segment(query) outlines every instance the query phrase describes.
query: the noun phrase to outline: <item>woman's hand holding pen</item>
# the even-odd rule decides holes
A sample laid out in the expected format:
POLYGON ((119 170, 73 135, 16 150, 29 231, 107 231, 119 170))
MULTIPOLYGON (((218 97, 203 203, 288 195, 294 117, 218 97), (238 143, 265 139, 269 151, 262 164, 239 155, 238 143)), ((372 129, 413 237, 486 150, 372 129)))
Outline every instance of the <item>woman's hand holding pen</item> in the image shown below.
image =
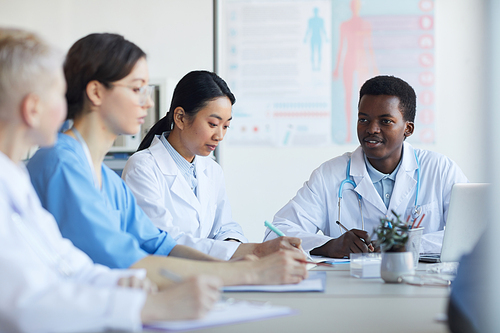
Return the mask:
POLYGON ((253 254, 259 257, 264 257, 280 250, 286 250, 295 251, 302 254, 301 240, 300 238, 283 236, 265 242, 256 244, 253 254))
POLYGON ((137 277, 132 275, 133 276, 124 277, 120 278, 117 283, 118 286, 129 288, 140 289, 148 293, 155 293, 159 290, 158 289, 157 285, 149 279, 147 278, 141 279, 137 277))
POLYGON ((165 320, 174 320, 195 319, 203 317, 214 305, 220 298, 220 289, 222 286, 222 280, 218 277, 206 275, 201 275, 188 278, 179 283, 174 284, 156 293, 148 295, 141 313, 142 322, 165 320))
POLYGON ((350 253, 359 253, 374 252, 375 250, 372 244, 370 236, 366 231, 357 229, 351 229, 335 239, 329 241, 320 247, 312 250, 310 254, 326 256, 333 258, 342 258, 346 256, 348 257, 350 253))
POLYGON ((281 250, 256 261, 250 261, 246 263, 251 266, 247 271, 252 273, 253 276, 249 284, 289 284, 298 283, 307 277, 306 261, 306 257, 302 251, 295 251, 281 250))
POLYGON ((230 260, 240 260, 244 258, 248 258, 249 255, 253 255, 261 258, 269 255, 275 252, 282 250, 288 250, 302 253, 301 240, 300 238, 292 237, 282 236, 275 239, 270 240, 262 243, 244 243, 240 244, 230 260))

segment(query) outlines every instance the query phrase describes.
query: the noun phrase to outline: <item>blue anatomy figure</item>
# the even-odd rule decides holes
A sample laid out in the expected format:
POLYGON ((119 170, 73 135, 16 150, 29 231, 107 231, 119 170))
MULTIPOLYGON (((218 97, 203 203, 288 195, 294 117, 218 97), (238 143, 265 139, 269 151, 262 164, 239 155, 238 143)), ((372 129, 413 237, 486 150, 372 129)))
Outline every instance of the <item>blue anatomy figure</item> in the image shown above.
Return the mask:
POLYGON ((319 9, 316 6, 314 9, 314 16, 308 20, 308 27, 304 41, 305 44, 310 34, 311 54, 311 61, 313 70, 319 70, 321 63, 321 52, 322 38, 324 35, 325 41, 327 40, 326 36, 326 32, 324 28, 324 20, 318 16, 319 9), (317 64, 315 61, 315 54, 317 54, 317 64))

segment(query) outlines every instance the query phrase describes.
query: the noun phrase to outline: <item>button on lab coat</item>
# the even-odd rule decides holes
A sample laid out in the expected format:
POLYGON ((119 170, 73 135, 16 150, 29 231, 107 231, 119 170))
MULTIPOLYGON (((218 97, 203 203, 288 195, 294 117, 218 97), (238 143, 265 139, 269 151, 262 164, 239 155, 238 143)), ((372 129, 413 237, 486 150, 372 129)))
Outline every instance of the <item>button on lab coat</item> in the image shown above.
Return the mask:
MULTIPOLYGON (((340 184, 346 177, 347 163, 351 157, 350 177, 356 184, 355 188, 348 184, 344 185, 340 220, 347 229, 362 229, 362 224, 357 194, 361 195, 362 210, 365 224, 365 229, 370 235, 379 222, 381 217, 387 216, 392 219, 392 209, 405 220, 414 208, 417 183, 417 162, 415 158, 415 151, 420 163, 420 188, 418 202, 422 209, 421 214, 425 214, 422 224, 424 231, 420 251, 424 253, 436 253, 440 252, 452 186, 456 183, 468 182, 460 167, 450 159, 438 153, 413 148, 407 141, 403 145, 403 161, 397 173, 393 191, 388 208, 374 187, 366 167, 363 150, 359 146, 352 154, 348 153, 325 162, 313 172, 310 178, 298 192, 294 198, 275 215, 273 224, 289 236, 299 237, 303 240, 302 246, 307 251, 317 248, 333 238, 338 238, 343 232, 336 223, 338 216, 338 193, 340 184), (316 234, 321 230, 325 235, 316 234)), ((275 234, 266 230, 265 240, 276 238, 275 234)))
POLYGON ((136 153, 130 157, 122 173, 122 177, 134 194, 140 206, 158 228, 166 231, 180 244, 189 246, 215 257, 226 260, 231 258, 240 243, 223 241, 228 238, 233 238, 246 242, 241 226, 232 220, 230 205, 225 190, 223 174, 221 167, 209 157, 197 156, 195 160, 196 174, 198 182, 197 188, 198 198, 194 193, 161 141, 156 136, 149 148, 136 153))

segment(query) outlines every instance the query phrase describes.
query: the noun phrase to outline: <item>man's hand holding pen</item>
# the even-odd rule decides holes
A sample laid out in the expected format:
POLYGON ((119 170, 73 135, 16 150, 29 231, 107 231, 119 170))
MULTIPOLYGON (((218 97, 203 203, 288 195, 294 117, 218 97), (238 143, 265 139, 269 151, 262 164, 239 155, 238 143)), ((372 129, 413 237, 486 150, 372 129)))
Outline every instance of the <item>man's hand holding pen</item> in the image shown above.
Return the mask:
POLYGON ((354 229, 348 230, 339 222, 336 223, 346 231, 339 237, 329 241, 320 247, 312 250, 310 254, 316 255, 320 255, 333 258, 340 258, 349 257, 349 253, 360 253, 375 252, 376 250, 372 243, 370 235, 365 230, 354 229))

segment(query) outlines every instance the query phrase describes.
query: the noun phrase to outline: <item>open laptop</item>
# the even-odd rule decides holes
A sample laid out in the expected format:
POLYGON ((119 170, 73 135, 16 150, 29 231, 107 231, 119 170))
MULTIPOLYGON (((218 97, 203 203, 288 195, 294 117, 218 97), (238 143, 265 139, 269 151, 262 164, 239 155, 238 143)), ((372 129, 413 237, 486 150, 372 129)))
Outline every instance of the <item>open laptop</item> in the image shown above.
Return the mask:
POLYGON ((458 183, 453 186, 451 194, 441 253, 431 253, 421 254, 419 260, 423 262, 458 262, 462 255, 471 252, 477 242, 482 234, 486 226, 488 218, 488 208, 487 201, 489 188, 489 184, 483 183, 458 183))

